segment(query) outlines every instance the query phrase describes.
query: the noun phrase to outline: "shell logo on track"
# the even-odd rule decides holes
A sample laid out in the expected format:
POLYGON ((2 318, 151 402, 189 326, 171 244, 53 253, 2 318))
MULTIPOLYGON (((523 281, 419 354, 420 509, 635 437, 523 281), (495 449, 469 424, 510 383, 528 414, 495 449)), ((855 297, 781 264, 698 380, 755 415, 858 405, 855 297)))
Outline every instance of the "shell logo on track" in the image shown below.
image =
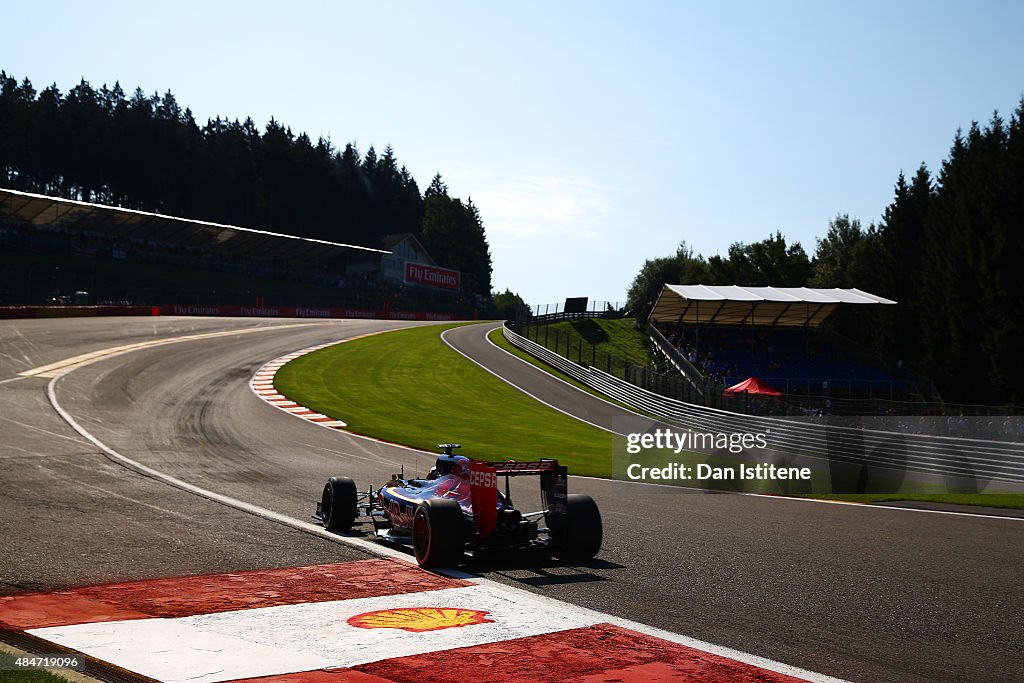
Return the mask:
POLYGON ((494 622, 487 618, 488 611, 457 608, 417 607, 373 611, 356 615, 348 619, 349 625, 368 629, 387 628, 400 629, 412 632, 425 632, 494 622))

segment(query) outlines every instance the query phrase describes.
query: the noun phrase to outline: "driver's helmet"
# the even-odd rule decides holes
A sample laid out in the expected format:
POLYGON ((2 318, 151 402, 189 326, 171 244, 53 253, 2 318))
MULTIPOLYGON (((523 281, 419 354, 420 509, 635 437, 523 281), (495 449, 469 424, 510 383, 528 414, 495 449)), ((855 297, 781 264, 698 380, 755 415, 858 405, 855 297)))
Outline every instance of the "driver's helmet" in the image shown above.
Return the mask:
POLYGON ((443 454, 437 457, 434 467, 428 475, 428 479, 434 479, 449 474, 455 474, 461 478, 468 479, 470 468, 470 459, 464 456, 443 454))

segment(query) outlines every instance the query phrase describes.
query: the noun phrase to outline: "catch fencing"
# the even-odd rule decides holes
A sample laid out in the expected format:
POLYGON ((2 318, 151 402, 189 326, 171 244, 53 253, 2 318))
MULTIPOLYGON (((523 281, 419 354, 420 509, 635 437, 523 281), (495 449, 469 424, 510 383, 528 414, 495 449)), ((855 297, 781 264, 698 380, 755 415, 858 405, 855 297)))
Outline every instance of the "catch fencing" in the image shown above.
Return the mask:
POLYGON ((596 301, 589 301, 584 311, 565 311, 565 304, 559 303, 538 305, 524 311, 521 322, 533 325, 584 318, 621 318, 626 316, 626 309, 623 302, 596 301))

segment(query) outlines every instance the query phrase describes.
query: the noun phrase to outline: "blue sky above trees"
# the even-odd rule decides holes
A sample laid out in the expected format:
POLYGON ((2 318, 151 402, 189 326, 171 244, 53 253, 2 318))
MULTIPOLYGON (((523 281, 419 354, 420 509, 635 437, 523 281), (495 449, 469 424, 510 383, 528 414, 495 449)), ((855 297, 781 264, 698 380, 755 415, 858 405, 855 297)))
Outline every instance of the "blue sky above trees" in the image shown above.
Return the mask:
POLYGON ((672 254, 682 239, 703 255, 726 254, 732 241, 757 242, 778 231, 813 254, 815 237, 824 236, 830 219, 843 212, 867 224, 880 220, 901 169, 910 176, 923 161, 936 173, 957 128, 988 120, 996 108, 1008 118, 1024 94, 1024 5, 1015 2, 705 3, 327 3, 183 3, 153 8, 135 3, 21 4, 6 8, 0 68, 41 88, 54 81, 65 92, 84 77, 96 87, 119 80, 125 90, 170 91, 203 122, 210 116, 252 117, 262 129, 272 116, 299 132, 382 149, 389 143, 423 188, 439 170, 455 196, 474 200, 491 241, 495 289, 515 289, 533 304, 580 295, 619 301, 646 258, 672 254))

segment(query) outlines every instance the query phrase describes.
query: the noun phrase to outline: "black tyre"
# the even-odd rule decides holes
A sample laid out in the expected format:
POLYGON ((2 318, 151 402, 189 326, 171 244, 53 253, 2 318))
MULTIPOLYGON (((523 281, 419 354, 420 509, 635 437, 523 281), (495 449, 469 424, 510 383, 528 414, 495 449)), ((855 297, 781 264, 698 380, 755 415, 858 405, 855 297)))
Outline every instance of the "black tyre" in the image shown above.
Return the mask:
POLYGON ((459 564, 463 557, 465 546, 465 520, 460 505, 454 500, 435 498, 423 502, 417 509, 413 521, 412 528, 413 550, 419 565, 425 567, 453 566, 459 564))
POLYGON ((325 528, 332 532, 351 530, 357 515, 357 490, 355 482, 351 479, 346 477, 332 477, 325 486, 322 494, 321 507, 322 517, 325 528))
POLYGON ((583 560, 593 558, 600 549, 603 535, 603 528, 600 513, 596 503, 588 494, 568 494, 567 499, 567 514, 564 526, 554 539, 556 543, 555 553, 560 558, 570 560, 583 560))

